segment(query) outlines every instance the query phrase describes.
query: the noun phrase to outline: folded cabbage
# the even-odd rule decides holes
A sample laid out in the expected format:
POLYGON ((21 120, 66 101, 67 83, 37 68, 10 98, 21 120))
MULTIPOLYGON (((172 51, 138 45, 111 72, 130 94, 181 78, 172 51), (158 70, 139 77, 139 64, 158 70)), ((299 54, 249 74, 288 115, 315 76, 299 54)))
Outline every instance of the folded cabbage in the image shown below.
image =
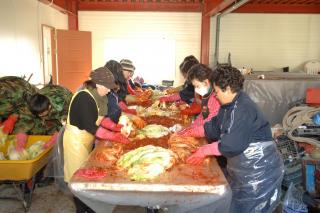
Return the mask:
POLYGON ((117 166, 123 169, 127 169, 127 173, 132 180, 141 181, 145 181, 153 179, 163 173, 168 169, 175 163, 176 159, 176 155, 170 150, 159 147, 150 145, 141 147, 131 151, 123 155, 117 162, 117 166))
POLYGON ((144 137, 151 138, 159 138, 167 135, 171 133, 170 132, 169 128, 168 128, 164 126, 155 124, 151 124, 146 126, 142 129, 138 130, 138 134, 137 137, 141 139, 146 138, 144 137))

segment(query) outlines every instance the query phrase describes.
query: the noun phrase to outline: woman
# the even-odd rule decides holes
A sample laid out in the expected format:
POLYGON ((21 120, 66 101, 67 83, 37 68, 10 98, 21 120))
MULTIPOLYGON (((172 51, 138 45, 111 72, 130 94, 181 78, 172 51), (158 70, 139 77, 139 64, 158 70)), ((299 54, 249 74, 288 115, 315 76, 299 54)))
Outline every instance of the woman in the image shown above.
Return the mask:
MULTIPOLYGON (((120 131, 119 126, 114 130, 113 130, 116 126, 109 127, 109 130, 103 127, 108 125, 103 122, 99 128, 99 126, 104 117, 107 113, 107 99, 106 95, 111 91, 109 90, 116 87, 112 73, 106 67, 101 67, 91 72, 90 76, 91 80, 84 82, 84 88, 74 94, 70 103, 66 126, 63 138, 64 156, 64 180, 68 182, 75 171, 80 167, 91 151, 93 147, 93 142, 96 136, 99 138, 109 140, 114 140, 112 133, 112 131, 120 131)), ((117 132, 118 141, 125 143, 129 141, 124 136, 117 132)))
POLYGON ((121 92, 121 86, 118 86, 123 82, 124 76, 123 78, 122 68, 121 64, 116 61, 112 60, 111 60, 106 63, 105 67, 109 68, 115 78, 115 82, 117 86, 115 89, 111 90, 109 94, 107 95, 108 99, 108 116, 113 122, 118 123, 119 119, 120 115, 121 117, 122 112, 126 113, 130 120, 132 120, 136 127, 139 128, 143 128, 146 124, 146 122, 142 119, 136 115, 137 113, 135 109, 129 109, 125 103, 123 99, 119 98, 119 92, 121 92))
POLYGON ((179 67, 182 75, 185 80, 184 84, 182 86, 175 88, 166 90, 168 91, 166 92, 171 94, 167 95, 160 98, 160 102, 168 102, 181 101, 181 100, 187 103, 187 104, 191 104, 189 108, 184 109, 181 113, 185 115, 196 115, 200 113, 201 109, 200 104, 196 103, 198 102, 196 101, 201 102, 199 98, 195 93, 193 84, 187 80, 188 72, 193 65, 199 64, 199 61, 192 55, 186 57, 185 58, 179 67))
POLYGON ((112 73, 115 79, 115 83, 116 83, 118 87, 116 92, 118 96, 120 101, 124 101, 127 94, 127 80, 124 75, 124 73, 122 67, 120 63, 114 60, 109 60, 105 65, 112 73))
POLYGON ((216 75, 214 79, 214 88, 216 96, 221 104, 221 108, 217 116, 213 118, 204 125, 204 129, 205 135, 209 141, 217 141, 201 147, 186 161, 191 164, 200 164, 206 156, 223 156, 227 157, 227 178, 231 187, 233 195, 230 211, 240 213, 263 212, 272 212, 278 204, 280 199, 281 185, 283 174, 283 163, 272 138, 270 126, 257 106, 242 89, 243 85, 244 79, 239 70, 232 67, 221 67, 216 70, 216 75))
POLYGON ((133 64, 131 60, 126 59, 122 59, 120 62, 120 63, 122 67, 123 74, 125 78, 127 81, 127 94, 136 95, 137 89, 131 78, 132 78, 135 70, 135 66, 133 64))
MULTIPOLYGON (((69 110, 63 138, 64 170, 64 181, 69 182, 73 174, 83 163, 87 158, 93 147, 95 136, 102 139, 127 143, 129 142, 127 138, 120 133, 121 126, 111 122, 109 118, 105 117, 107 114, 107 99, 106 95, 113 89, 116 87, 112 73, 105 67, 100 67, 90 73, 90 80, 85 82, 82 88, 74 94, 70 102, 69 110)), ((78 213, 83 212, 94 212, 77 198, 74 197, 76 208, 78 213)))
POLYGON ((106 63, 105 67, 107 67, 112 73, 115 79, 115 82, 117 86, 115 89, 108 94, 108 102, 110 103, 108 107, 108 112, 111 118, 114 122, 118 122, 118 120, 121 114, 121 111, 131 114, 136 114, 136 110, 128 108, 125 102, 125 98, 127 94, 127 84, 123 71, 121 64, 114 60, 111 60, 106 63))
POLYGON ((203 126, 205 122, 210 120, 212 117, 216 116, 219 110, 220 105, 214 94, 212 86, 212 81, 213 71, 208 67, 202 64, 199 64, 192 66, 188 73, 188 81, 191 82, 194 87, 195 92, 201 96, 202 96, 201 111, 200 115, 196 119, 190 126, 177 133, 180 135, 185 136, 200 137, 204 137, 204 130, 203 126))

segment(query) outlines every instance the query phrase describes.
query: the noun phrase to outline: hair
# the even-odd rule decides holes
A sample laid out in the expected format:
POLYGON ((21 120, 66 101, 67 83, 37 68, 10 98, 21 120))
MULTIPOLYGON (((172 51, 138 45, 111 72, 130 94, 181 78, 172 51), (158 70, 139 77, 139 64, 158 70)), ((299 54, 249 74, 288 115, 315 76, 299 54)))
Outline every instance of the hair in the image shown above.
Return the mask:
POLYGON ((117 93, 120 99, 124 100, 127 93, 127 81, 124 76, 122 70, 122 65, 118 62, 114 60, 109 60, 105 65, 112 73, 115 79, 115 83, 119 86, 119 91, 118 89, 117 93))
POLYGON ((36 93, 29 98, 28 103, 28 107, 31 112, 35 115, 38 115, 49 109, 50 104, 50 100, 44 95, 37 93, 36 93))
POLYGON ((199 63, 198 59, 193 55, 188 55, 190 56, 186 56, 184 59, 184 61, 194 61, 198 63, 199 63))
POLYGON ((88 80, 84 82, 83 85, 84 88, 90 88, 95 89, 96 87, 96 83, 91 80, 88 80))
POLYGON ((243 76, 238 69, 230 66, 224 66, 222 67, 218 67, 215 69, 216 73, 213 80, 214 84, 222 89, 222 91, 225 91, 228 86, 229 86, 232 92, 237 92, 241 90, 243 88, 244 78, 243 76))
POLYGON ((195 65, 200 63, 196 62, 197 61, 185 61, 183 64, 183 65, 180 70, 182 74, 183 74, 187 75, 189 70, 195 65))
POLYGON ((191 67, 188 72, 188 81, 191 82, 195 79, 199 80, 201 82, 205 81, 207 78, 212 85, 213 81, 212 81, 214 73, 212 69, 211 69, 207 66, 203 64, 196 64, 191 67))
POLYGON ((196 56, 190 55, 186 57, 185 57, 183 61, 180 65, 179 68, 182 74, 188 75, 187 74, 188 72, 191 67, 196 64, 199 64, 199 62, 197 58, 194 57, 196 56))

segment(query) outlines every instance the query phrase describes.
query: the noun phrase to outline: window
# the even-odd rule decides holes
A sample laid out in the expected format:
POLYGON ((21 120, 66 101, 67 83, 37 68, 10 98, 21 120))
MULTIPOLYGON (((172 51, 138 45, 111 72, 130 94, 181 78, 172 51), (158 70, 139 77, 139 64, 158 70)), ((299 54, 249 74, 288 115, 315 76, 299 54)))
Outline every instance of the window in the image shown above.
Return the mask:
POLYGON ((127 59, 131 60, 136 68, 135 73, 133 78, 137 76, 143 77, 145 82, 151 84, 161 84, 162 80, 174 80, 175 76, 175 58, 176 44, 174 40, 160 39, 106 39, 104 42, 104 53, 105 61, 108 61, 112 59, 118 61, 122 59, 127 59))

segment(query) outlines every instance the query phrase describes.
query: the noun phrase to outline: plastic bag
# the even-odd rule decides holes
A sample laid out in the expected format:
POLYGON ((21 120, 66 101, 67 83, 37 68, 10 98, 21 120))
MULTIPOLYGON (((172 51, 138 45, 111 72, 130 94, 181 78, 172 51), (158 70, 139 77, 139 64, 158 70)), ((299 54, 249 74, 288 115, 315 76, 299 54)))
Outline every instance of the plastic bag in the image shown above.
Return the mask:
POLYGON ((320 125, 320 112, 319 112, 315 114, 312 119, 314 124, 319 125, 320 125))
POLYGON ((264 142, 260 142, 250 143, 249 147, 241 154, 236 156, 227 158, 227 176, 233 195, 231 207, 231 212, 271 212, 279 205, 281 194, 281 183, 283 178, 284 168, 283 161, 277 150, 275 143, 272 141, 266 141, 264 142))
POLYGON ((45 176, 50 177, 54 177, 56 186, 64 193, 71 196, 72 195, 70 191, 66 182, 64 182, 64 167, 63 146, 63 137, 65 128, 64 126, 60 129, 59 134, 57 140, 53 148, 53 150, 51 159, 48 163, 47 168, 45 174, 45 176))
POLYGON ((283 204, 283 213, 307 213, 308 211, 307 207, 303 202, 302 200, 303 196, 303 192, 302 192, 295 187, 293 183, 291 183, 288 190, 287 191, 283 204))

